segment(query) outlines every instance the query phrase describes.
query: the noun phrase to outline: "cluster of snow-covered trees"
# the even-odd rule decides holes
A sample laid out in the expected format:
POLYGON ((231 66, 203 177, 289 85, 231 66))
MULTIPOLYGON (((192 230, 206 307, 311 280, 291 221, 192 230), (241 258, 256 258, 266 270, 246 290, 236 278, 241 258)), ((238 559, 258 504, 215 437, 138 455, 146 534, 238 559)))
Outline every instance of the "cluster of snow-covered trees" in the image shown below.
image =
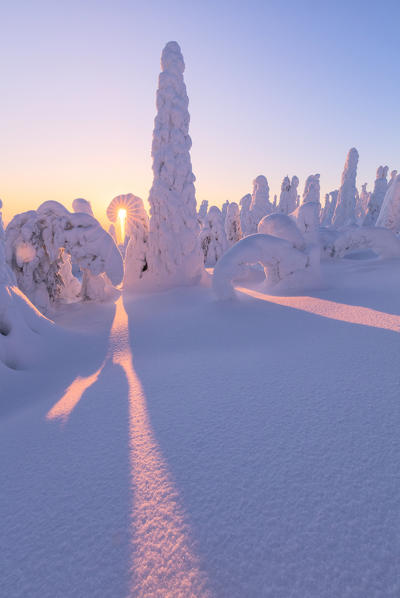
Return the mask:
POLYGON ((122 283, 126 290, 163 290, 174 286, 195 284, 206 278, 204 266, 215 267, 213 285, 219 297, 232 296, 235 276, 246 276, 254 264, 262 264, 268 285, 294 289, 319 284, 321 259, 339 257, 357 249, 371 249, 382 258, 400 255, 398 234, 400 230, 400 178, 394 170, 388 182, 388 166, 378 167, 373 192, 368 193, 366 183, 358 193, 356 183, 358 151, 350 148, 343 172, 340 188, 326 195, 323 208, 320 201, 320 174, 312 174, 306 179, 301 200, 298 191, 299 179, 295 176, 283 178, 280 195, 271 202, 268 180, 263 174, 253 180, 253 189, 238 202, 226 201, 221 208, 202 202, 197 213, 194 181, 190 153, 188 98, 183 76, 185 65, 177 42, 169 42, 162 52, 152 147, 153 181, 149 196, 150 218, 146 212, 142 199, 132 194, 119 195, 112 200, 107 210, 110 225, 108 234, 94 216, 90 203, 81 198, 74 200, 71 212, 57 201, 46 201, 38 209, 15 215, 4 232, 0 225, 0 342, 0 359, 5 338, 15 326, 15 310, 34 311, 24 322, 42 325, 41 315, 33 306, 48 314, 60 302, 102 300, 118 295, 117 287, 122 283))

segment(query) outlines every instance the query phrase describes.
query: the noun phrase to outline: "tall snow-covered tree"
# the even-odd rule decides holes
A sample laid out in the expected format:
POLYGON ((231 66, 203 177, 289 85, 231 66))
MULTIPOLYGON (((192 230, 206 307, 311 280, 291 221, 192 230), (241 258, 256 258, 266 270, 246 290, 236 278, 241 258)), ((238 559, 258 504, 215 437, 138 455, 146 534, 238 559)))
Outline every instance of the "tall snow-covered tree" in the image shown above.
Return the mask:
POLYGON ((203 259, 199 239, 199 224, 197 219, 194 181, 190 153, 192 143, 189 134, 189 125, 188 98, 183 76, 185 65, 179 45, 173 41, 165 46, 161 58, 161 69, 157 94, 157 114, 155 120, 152 145, 153 171, 154 176, 149 198, 151 216, 150 221, 149 244, 147 263, 148 267, 144 278, 155 289, 167 288, 171 286, 193 284, 199 282, 204 271, 203 259))
POLYGON ((391 177, 388 183, 388 188, 393 184, 397 176, 397 170, 392 170, 391 173, 391 177))
POLYGON ((201 225, 207 215, 208 207, 208 202, 207 200, 203 200, 200 205, 200 207, 198 211, 198 219, 201 225))
POLYGON ((273 209, 272 205, 269 200, 269 187, 267 179, 264 175, 258 175, 253 182, 253 188, 252 199, 250 209, 250 217, 251 227, 250 234, 258 232, 257 231, 258 224, 262 218, 268 214, 272 213, 273 209))
POLYGON ((250 208, 252 200, 251 194, 247 194, 242 197, 239 203, 240 205, 240 218, 241 228, 243 236, 247 236, 247 235, 251 234, 252 223, 251 222, 250 208))
POLYGON ((379 166, 376 173, 376 178, 373 191, 370 197, 367 208, 365 217, 363 223, 364 226, 374 226, 378 218, 388 186, 387 176, 388 170, 388 166, 379 166))
POLYGON ((342 176, 341 185, 339 191, 332 223, 337 228, 355 224, 356 220, 355 214, 356 198, 357 189, 356 188, 356 180, 358 160, 359 156, 358 152, 355 148, 351 148, 348 153, 342 176))
POLYGON ((223 222, 225 222, 226 214, 227 214, 227 210, 229 205, 229 201, 227 199, 223 204, 221 209, 222 217, 223 222))
POLYGON ((240 220, 240 213, 238 204, 236 202, 232 202, 228 204, 226 216, 224 223, 225 233, 227 242, 227 246, 230 247, 240 240, 242 238, 242 234, 240 220))
POLYGON ((389 229, 396 233, 400 233, 400 175, 397 175, 392 181, 387 190, 376 224, 377 227, 384 227, 389 229))

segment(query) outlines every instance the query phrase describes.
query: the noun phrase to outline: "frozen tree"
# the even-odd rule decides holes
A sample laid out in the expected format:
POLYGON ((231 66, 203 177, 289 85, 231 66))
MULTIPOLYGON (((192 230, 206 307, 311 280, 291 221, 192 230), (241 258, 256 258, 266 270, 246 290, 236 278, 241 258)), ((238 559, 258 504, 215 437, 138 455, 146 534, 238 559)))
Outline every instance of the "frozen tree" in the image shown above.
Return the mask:
POLYGON ((259 174, 253 182, 253 188, 252 199, 250 209, 250 220, 251 226, 250 233, 256 233, 259 221, 266 215, 272 213, 273 208, 269 200, 269 189, 268 182, 265 176, 259 174))
POLYGON ((376 223, 376 226, 380 227, 384 227, 391 230, 396 233, 400 233, 400 175, 396 175, 388 187, 382 206, 381 210, 376 223))
POLYGON ((251 234, 251 228, 252 224, 251 221, 250 208, 252 200, 252 196, 250 194, 246 194, 240 201, 240 218, 241 228, 243 236, 247 236, 247 235, 251 234))
POLYGON ((0 199, 0 362, 11 369, 20 369, 28 367, 39 357, 42 342, 52 328, 52 323, 44 317, 40 313, 17 287, 14 274, 6 261, 5 238, 1 211, 2 203, 0 199))
POLYGON ((231 202, 228 206, 224 223, 225 233, 227 242, 227 246, 230 247, 240 240, 242 237, 239 206, 236 202, 231 202))
POLYGON ((198 213, 198 219, 200 223, 201 224, 202 224, 207 215, 208 207, 208 202, 207 200, 203 200, 200 205, 200 207, 198 213))
POLYGON ((85 213, 90 215, 94 217, 94 216, 90 202, 83 198, 75 198, 77 199, 73 200, 72 207, 74 212, 79 213, 85 213))
POLYGON ((273 212, 276 212, 277 208, 277 196, 278 195, 274 194, 274 197, 272 206, 273 212))
POLYGON ((363 226, 374 226, 378 218, 388 186, 387 176, 388 170, 388 166, 379 166, 376 173, 376 178, 374 188, 369 200, 365 217, 363 222, 363 226))
POLYGON ((361 190, 356 207, 356 215, 357 223, 361 224, 364 220, 368 208, 369 200, 370 202, 371 193, 367 189, 367 183, 364 183, 361 188, 361 190))
POLYGON ((225 222, 226 214, 227 214, 227 210, 229 205, 229 201, 227 199, 223 204, 221 209, 222 217, 223 222, 225 222))
POLYGON ((337 228, 354 224, 355 222, 356 188, 356 179, 359 154, 355 148, 351 148, 348 153, 342 176, 341 185, 339 191, 335 210, 332 223, 337 228))
POLYGON ((222 214, 219 208, 215 206, 211 206, 208 211, 204 225, 200 233, 200 242, 204 257, 204 263, 208 266, 214 266, 227 249, 227 242, 222 218, 222 214))
POLYGON ((303 193, 303 197, 302 202, 303 204, 313 202, 320 205, 320 183, 319 179, 320 177, 319 173, 314 175, 309 175, 306 181, 303 193))
POLYGON ((325 207, 321 208, 320 215, 320 222, 322 226, 325 226, 328 219, 330 208, 330 196, 328 192, 326 195, 325 193, 325 201, 324 206, 325 207))
POLYGON ((378 256, 385 259, 392 258, 396 258, 400 257, 400 241, 394 233, 386 228, 378 227, 366 227, 352 227, 340 232, 340 233, 334 244, 334 253, 335 257, 342 257, 350 252, 362 249, 370 249, 375 252, 378 256))
POLYGON ((152 145, 153 171, 154 176, 149 198, 151 216, 146 276, 144 278, 151 287, 159 289, 177 285, 193 284, 199 282, 204 272, 203 258, 199 241, 199 224, 197 219, 194 180, 190 156, 191 140, 188 132, 190 118, 188 110, 188 98, 183 76, 185 66, 179 45, 175 42, 169 42, 162 51, 161 64, 162 71, 159 77, 159 84, 157 92, 157 114, 155 120, 152 145))
POLYGON ((283 214, 289 214, 295 210, 297 206, 297 191, 299 180, 296 176, 293 176, 291 182, 287 175, 282 181, 281 190, 278 208, 278 211, 283 214))
POLYGON ((396 178, 397 174, 397 170, 392 170, 391 173, 391 177, 388 184, 388 188, 393 184, 396 178))
POLYGON ((9 224, 6 231, 6 239, 7 261, 13 270, 20 288, 41 310, 48 311, 51 306, 60 301, 68 301, 77 300, 78 295, 84 299, 105 299, 112 295, 111 288, 122 281, 123 265, 121 256, 111 237, 103 230, 98 221, 88 214, 82 213, 71 213, 58 202, 49 201, 42 204, 37 211, 26 212, 15 216, 9 224), (82 285, 71 273, 71 258, 82 271, 82 285))

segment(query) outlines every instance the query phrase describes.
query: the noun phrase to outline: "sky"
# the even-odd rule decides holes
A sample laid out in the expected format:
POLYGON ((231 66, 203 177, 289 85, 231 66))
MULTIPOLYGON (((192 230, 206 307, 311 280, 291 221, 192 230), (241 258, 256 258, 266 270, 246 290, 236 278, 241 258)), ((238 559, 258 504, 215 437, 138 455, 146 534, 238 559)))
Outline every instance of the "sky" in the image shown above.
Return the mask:
POLYGON ((283 176, 299 176, 301 193, 307 175, 321 173, 321 195, 339 186, 347 151, 354 145, 360 153, 357 185, 367 182, 370 190, 379 164, 400 169, 399 102, 399 34, 400 2, 383 0, 379 5, 368 1, 256 0, 193 0, 27 1, 1 2, 0 66, 1 70, 0 189, 6 223, 17 212, 37 208, 44 200, 58 200, 70 209, 74 198, 83 197, 91 202, 96 216, 105 223, 105 209, 115 195, 131 192, 146 200, 152 181, 151 145, 161 50, 170 39, 179 42, 186 64, 185 76, 191 117, 192 157, 198 200, 220 205, 226 200, 237 201, 252 189, 252 181, 259 173, 267 176, 272 194, 278 194, 283 176))

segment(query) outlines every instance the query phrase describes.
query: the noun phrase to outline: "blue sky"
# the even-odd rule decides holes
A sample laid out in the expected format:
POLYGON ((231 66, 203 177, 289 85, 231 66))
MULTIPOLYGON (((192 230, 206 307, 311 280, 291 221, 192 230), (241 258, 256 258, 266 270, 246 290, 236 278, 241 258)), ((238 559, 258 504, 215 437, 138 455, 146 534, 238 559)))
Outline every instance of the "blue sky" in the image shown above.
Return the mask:
POLYGON ((185 78, 190 102, 193 169, 197 178, 197 197, 220 205, 224 200, 237 201, 251 189, 252 180, 259 174, 267 175, 272 193, 278 193, 283 176, 297 174, 301 190, 307 174, 320 172, 322 192, 338 187, 348 148, 356 146, 360 154, 358 185, 373 182, 378 164, 400 169, 399 108, 400 85, 399 68, 399 2, 371 3, 366 2, 266 1, 229 2, 151 1, 15 2, 0 7, 2 34, 0 43, 2 115, 0 175, 0 195, 5 203, 6 219, 16 212, 37 207, 43 200, 54 199, 69 205, 78 195, 91 201, 97 215, 102 218, 108 203, 116 194, 132 192, 146 199, 152 180, 150 151, 161 50, 169 39, 180 43, 186 64, 185 78))

